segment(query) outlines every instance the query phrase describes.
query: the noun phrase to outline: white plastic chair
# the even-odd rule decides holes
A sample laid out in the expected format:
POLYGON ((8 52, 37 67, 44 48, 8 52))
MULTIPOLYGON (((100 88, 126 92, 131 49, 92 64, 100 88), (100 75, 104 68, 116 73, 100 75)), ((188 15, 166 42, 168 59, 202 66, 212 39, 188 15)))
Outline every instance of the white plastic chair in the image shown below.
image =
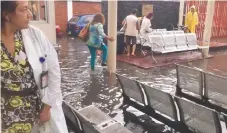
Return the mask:
POLYGON ((173 31, 175 35, 176 34, 184 34, 184 31, 182 30, 176 30, 178 31, 173 31))
POLYGON ((157 52, 162 53, 163 50, 164 52, 164 43, 162 37, 162 35, 149 35, 149 41, 151 45, 152 55, 153 60, 157 63, 157 62, 153 55, 153 52, 157 52))
POLYGON ((160 32, 167 31, 166 29, 165 29, 155 29, 158 31, 162 31, 160 32))
POLYGON ((186 33, 185 35, 186 37, 188 48, 189 46, 188 50, 191 50, 198 49, 197 41, 196 34, 194 33, 186 33))
POLYGON ((152 35, 162 35, 164 34, 160 31, 155 31, 150 34, 152 35))
POLYGON ((172 31, 163 31, 163 33, 162 31, 163 35, 171 35, 175 33, 172 31))
POLYGON ((186 40, 185 34, 175 34, 176 44, 179 51, 183 51, 188 50, 188 48, 186 40))
POLYGON ((177 51, 175 39, 175 36, 173 35, 163 35, 163 40, 165 49, 164 53, 174 52, 177 51))

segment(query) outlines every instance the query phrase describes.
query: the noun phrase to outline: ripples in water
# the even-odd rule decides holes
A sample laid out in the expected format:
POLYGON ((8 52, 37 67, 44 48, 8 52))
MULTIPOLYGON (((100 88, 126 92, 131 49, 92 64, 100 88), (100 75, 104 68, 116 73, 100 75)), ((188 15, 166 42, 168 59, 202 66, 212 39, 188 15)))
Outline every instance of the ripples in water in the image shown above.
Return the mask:
MULTIPOLYGON (((64 100, 77 109, 79 109, 89 105, 94 104, 108 114, 113 118, 124 125, 135 133, 159 133, 170 132, 168 128, 164 125, 152 119, 148 116, 135 109, 130 109, 130 108, 125 111, 119 108, 122 104, 123 99, 121 95, 122 93, 121 87, 117 81, 115 76, 109 76, 108 72, 106 72, 106 69, 100 66, 100 57, 97 58, 97 64, 95 72, 91 72, 89 64, 90 56, 87 48, 82 43, 77 40, 63 40, 67 42, 60 43, 64 50, 59 55, 62 74, 62 91, 64 96, 64 100), (63 45, 66 43, 66 46, 63 45)), ((175 90, 176 82, 177 83, 175 66, 171 65, 166 67, 162 67, 154 68, 146 70, 133 66, 123 63, 117 62, 117 72, 124 75, 135 79, 142 83, 162 90, 173 94, 175 90)), ((203 68, 204 64, 201 60, 197 62, 189 63, 185 65, 187 65, 199 68, 203 68)), ((212 70, 216 72, 222 69, 215 68, 219 65, 213 66, 212 65, 207 67, 207 70, 212 70)))

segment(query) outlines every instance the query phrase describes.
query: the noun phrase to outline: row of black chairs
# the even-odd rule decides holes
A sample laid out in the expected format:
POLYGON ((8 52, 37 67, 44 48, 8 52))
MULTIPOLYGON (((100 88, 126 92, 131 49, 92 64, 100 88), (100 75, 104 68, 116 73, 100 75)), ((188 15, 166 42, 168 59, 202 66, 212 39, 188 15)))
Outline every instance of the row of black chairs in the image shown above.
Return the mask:
POLYGON ((114 120, 108 115, 107 114, 103 112, 98 108, 93 105, 91 105, 79 110, 77 110, 69 104, 64 101, 62 107, 63 105, 63 110, 66 118, 67 124, 74 132, 79 133, 132 133, 132 132, 114 120))
POLYGON ((172 95, 163 91, 156 89, 141 83, 137 81, 118 74, 116 74, 117 77, 123 90, 123 95, 124 99, 123 104, 132 106, 139 110, 160 121, 171 127, 175 130, 184 133, 190 133, 194 132, 205 133, 222 133, 222 129, 219 117, 219 113, 213 109, 204 106, 184 98, 172 95))
POLYGON ((224 112, 222 113, 227 114, 227 78, 222 76, 216 75, 208 72, 204 72, 203 70, 197 68, 193 68, 181 65, 177 65, 177 80, 176 95, 189 99, 195 102, 208 107, 216 110, 219 112, 224 112))

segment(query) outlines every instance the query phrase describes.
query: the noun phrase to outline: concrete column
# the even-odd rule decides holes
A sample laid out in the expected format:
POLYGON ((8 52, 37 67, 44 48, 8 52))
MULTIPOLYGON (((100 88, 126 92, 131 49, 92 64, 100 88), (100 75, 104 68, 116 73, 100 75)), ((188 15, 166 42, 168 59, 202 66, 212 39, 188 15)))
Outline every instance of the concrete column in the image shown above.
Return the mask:
POLYGON ((67 0, 67 16, 68 22, 73 16, 73 7, 72 0, 67 0))
POLYGON ((179 14, 179 18, 178 25, 183 25, 183 20, 184 12, 184 8, 185 0, 180 0, 179 14))
MULTIPOLYGON (((205 22, 205 26, 203 36, 203 46, 210 46, 210 42, 212 30, 213 19, 215 7, 215 0, 208 0, 207 3, 207 9, 205 22)), ((205 48, 202 51, 205 58, 209 56, 209 47, 205 48)))
POLYGON ((108 36, 113 37, 114 37, 114 41, 112 42, 108 41, 108 63, 107 61, 108 66, 108 70, 110 73, 114 73, 116 70, 116 49, 117 45, 116 41, 117 42, 116 38, 117 36, 117 0, 109 0, 108 3, 108 36))

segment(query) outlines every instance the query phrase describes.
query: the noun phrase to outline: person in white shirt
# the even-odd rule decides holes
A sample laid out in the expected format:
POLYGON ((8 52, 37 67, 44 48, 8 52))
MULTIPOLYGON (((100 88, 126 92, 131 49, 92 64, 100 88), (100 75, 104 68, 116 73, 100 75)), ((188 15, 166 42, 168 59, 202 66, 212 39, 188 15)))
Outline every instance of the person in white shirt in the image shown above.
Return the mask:
POLYGON ((132 53, 131 55, 135 56, 136 44, 136 37, 138 33, 139 29, 139 27, 138 18, 136 16, 138 12, 137 9, 134 9, 131 14, 132 15, 128 15, 125 19, 125 28, 126 26, 125 31, 126 40, 127 50, 127 56, 130 56, 130 48, 132 44, 133 46, 132 53))
POLYGON ((151 20, 152 20, 154 15, 152 14, 154 13, 148 13, 147 15, 143 17, 140 23, 141 23, 141 27, 140 31, 141 37, 142 35, 145 39, 146 37, 148 34, 148 33, 152 32, 151 24, 151 20))

